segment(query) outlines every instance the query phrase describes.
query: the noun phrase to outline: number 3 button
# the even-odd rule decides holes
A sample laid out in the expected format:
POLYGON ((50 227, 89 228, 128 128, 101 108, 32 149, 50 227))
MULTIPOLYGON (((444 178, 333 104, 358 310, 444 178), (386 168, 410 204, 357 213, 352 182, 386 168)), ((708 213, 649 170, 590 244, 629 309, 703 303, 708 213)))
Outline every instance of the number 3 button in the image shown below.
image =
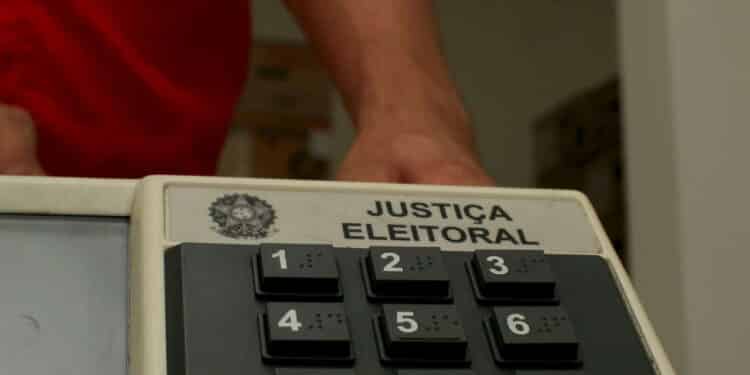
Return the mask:
POLYGON ((256 291, 259 296, 270 297, 282 297, 287 296, 296 299, 307 297, 336 297, 340 295, 339 282, 339 272, 331 246, 317 245, 263 244, 259 252, 256 270, 256 291))
POLYGON ((450 300, 450 282, 444 266, 441 252, 439 248, 372 248, 364 263, 368 276, 365 281, 369 297, 375 299, 385 299, 398 300, 402 299, 417 300, 450 300))
POLYGON ((474 257, 469 268, 473 280, 476 293, 478 298, 483 301, 494 302, 524 302, 555 303, 555 278, 546 257, 542 251, 526 250, 501 251, 489 250, 479 250, 474 253, 474 257))

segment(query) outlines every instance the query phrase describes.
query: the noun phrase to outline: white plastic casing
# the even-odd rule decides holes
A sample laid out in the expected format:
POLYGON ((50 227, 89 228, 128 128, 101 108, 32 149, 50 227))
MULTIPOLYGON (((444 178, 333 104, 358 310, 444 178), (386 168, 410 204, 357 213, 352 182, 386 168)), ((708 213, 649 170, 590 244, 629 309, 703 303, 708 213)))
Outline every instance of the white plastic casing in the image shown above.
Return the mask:
POLYGON ((368 215, 375 201, 441 203, 450 202, 459 207, 452 213, 453 206, 445 206, 446 212, 435 211, 429 218, 419 217, 419 222, 437 226, 441 223, 458 228, 477 226, 500 226, 516 239, 495 244, 435 239, 431 245, 453 250, 468 251, 478 248, 524 249, 530 246, 554 254, 582 254, 600 256, 608 262, 658 375, 673 375, 674 371, 625 271, 587 198, 575 191, 408 185, 172 176, 153 176, 140 180, 108 180, 20 177, 0 177, 0 213, 130 217, 129 260, 129 324, 128 341, 129 375, 167 375, 163 252, 182 242, 204 242, 238 244, 250 244, 264 242, 321 242, 343 247, 365 247, 375 244, 401 244, 391 239, 381 240, 382 232, 373 240, 367 238, 366 222, 375 227, 413 223, 418 219, 368 215), (266 239, 237 239, 220 235, 209 213, 210 205, 225 194, 246 194, 263 200, 276 209, 274 225, 266 239), (341 231, 344 221, 354 222, 348 235, 341 231), (506 216, 491 215, 494 206, 501 207, 506 216), (469 204, 471 217, 463 217, 469 204), (489 225, 490 215, 498 222, 489 225))

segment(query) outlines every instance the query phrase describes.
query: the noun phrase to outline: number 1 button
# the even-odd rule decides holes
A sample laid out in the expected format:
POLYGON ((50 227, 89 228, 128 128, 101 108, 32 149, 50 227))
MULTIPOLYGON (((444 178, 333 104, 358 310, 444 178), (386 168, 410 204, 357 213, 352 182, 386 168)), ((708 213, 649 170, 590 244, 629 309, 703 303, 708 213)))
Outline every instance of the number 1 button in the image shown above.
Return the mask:
POLYGON ((334 295, 339 293, 339 274, 332 246, 320 245, 262 244, 260 250, 258 271, 261 294, 307 294, 334 295))
POLYGON ((366 262, 369 279, 370 295, 374 298, 405 297, 421 299, 450 298, 450 282, 444 266, 441 252, 439 248, 372 248, 369 253, 366 262))

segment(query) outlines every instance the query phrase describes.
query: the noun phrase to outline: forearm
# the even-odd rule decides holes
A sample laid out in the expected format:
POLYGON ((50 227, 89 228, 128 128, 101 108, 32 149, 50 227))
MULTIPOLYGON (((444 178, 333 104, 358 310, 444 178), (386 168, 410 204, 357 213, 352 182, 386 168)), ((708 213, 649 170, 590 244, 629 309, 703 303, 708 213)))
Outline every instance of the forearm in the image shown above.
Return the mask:
POLYGON ((411 109, 418 110, 422 107, 435 107, 447 117, 445 123, 458 128, 468 126, 468 120, 461 101, 443 58, 431 0, 330 0, 322 1, 286 0, 287 4, 320 52, 343 96, 349 110, 355 118, 355 125, 360 125, 356 117, 367 111, 396 111, 400 109, 411 109))

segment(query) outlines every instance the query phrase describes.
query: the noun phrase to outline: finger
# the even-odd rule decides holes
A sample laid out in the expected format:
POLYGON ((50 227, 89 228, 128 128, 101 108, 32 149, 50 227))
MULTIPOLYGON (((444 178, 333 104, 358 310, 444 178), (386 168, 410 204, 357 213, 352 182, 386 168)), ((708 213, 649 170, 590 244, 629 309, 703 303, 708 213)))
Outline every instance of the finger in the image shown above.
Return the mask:
POLYGON ((397 183, 402 181, 403 179, 398 169, 394 166, 386 159, 369 157, 369 155, 356 152, 356 146, 341 164, 337 173, 336 179, 342 181, 370 182, 385 183, 397 183))
POLYGON ((0 104, 0 174, 27 175, 44 175, 44 172, 36 157, 36 139, 33 121, 30 115, 25 111, 19 107, 4 105, 0 104))
POLYGON ((397 170, 381 164, 373 163, 362 163, 351 167, 345 166, 341 168, 337 174, 336 179, 340 181, 372 182, 381 183, 398 183, 403 181, 397 170))
POLYGON ((478 166, 462 164, 456 164, 444 163, 443 165, 429 170, 414 170, 407 182, 413 183, 439 185, 468 186, 496 186, 495 181, 478 166))
POLYGON ((12 165, 5 168, 4 170, 0 171, 0 174, 4 175, 27 176, 45 176, 46 174, 42 167, 37 164, 20 164, 16 165, 12 165))

